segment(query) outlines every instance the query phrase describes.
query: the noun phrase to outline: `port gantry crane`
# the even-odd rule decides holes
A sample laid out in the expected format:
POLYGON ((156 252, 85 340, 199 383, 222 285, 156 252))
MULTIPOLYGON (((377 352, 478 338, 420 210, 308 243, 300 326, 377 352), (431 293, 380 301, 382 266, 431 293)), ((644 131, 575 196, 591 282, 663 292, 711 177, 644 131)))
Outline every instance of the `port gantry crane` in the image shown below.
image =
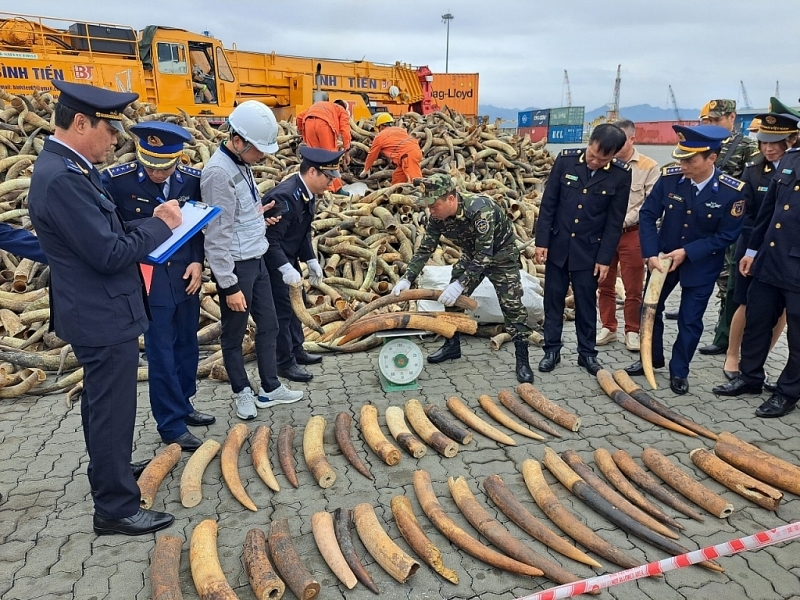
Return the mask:
POLYGON ((620 93, 621 81, 621 65, 618 65, 613 93, 612 100, 607 113, 607 122, 613 123, 619 119, 620 93))
POLYGON ((744 84, 742 80, 740 80, 741 92, 742 92, 743 106, 744 109, 753 109, 746 89, 744 84))
POLYGON ((680 123, 682 121, 678 107, 673 90, 670 83, 669 87, 669 96, 675 115, 676 121, 680 123))
POLYGON ((572 102, 570 84, 567 71, 565 68, 564 73, 564 78, 562 86, 562 101, 564 98, 564 92, 566 92, 566 104, 562 104, 565 106, 570 107, 572 106, 572 102))

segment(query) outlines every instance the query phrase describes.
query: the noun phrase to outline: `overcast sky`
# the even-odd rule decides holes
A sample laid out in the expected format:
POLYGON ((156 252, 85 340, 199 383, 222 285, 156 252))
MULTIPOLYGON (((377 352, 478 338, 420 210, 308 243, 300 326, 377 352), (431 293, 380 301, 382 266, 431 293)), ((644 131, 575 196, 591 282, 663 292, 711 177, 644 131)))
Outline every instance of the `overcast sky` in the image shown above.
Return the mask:
POLYGON ((118 0, 28 0, 18 6, 27 13, 79 20, 118 23, 140 29, 153 23, 201 32, 207 30, 229 47, 235 43, 239 49, 326 58, 355 59, 392 63, 396 61, 429 66, 433 72, 445 72, 446 28, 440 16, 451 12, 449 72, 480 73, 480 103, 509 108, 560 106, 563 101, 563 70, 568 69, 573 103, 592 109, 611 101, 617 64, 622 64, 621 106, 646 103, 668 109, 668 85, 672 85, 679 107, 699 107, 711 98, 742 99, 739 81, 743 80, 753 107, 765 107, 779 80, 781 100, 796 106, 800 92, 800 56, 797 29, 800 25, 800 0, 555 0, 391 0, 238 0, 133 0, 125 3, 118 0))

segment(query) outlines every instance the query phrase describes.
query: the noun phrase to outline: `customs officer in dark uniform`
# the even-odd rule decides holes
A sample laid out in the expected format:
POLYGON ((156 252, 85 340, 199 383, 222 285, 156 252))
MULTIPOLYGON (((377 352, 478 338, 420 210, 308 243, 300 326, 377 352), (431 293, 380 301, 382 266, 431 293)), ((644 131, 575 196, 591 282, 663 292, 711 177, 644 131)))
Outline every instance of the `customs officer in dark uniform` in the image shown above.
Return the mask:
POLYGON ((0 248, 18 256, 30 259, 43 264, 47 264, 47 259, 41 248, 37 238, 30 232, 24 229, 17 229, 5 223, 0 223, 0 248))
MULTIPOLYGON (((671 257, 673 262, 664 284, 657 308, 653 334, 652 358, 654 368, 661 368, 665 365, 663 339, 663 315, 665 300, 680 282, 681 300, 678 318, 678 335, 674 344, 670 364, 670 386, 675 394, 686 394, 689 389, 688 377, 690 364, 703 330, 703 316, 725 258, 725 251, 739 235, 744 221, 745 205, 743 182, 721 172, 714 164, 723 141, 730 135, 726 128, 710 125, 688 127, 673 125, 680 141, 672 155, 680 161, 680 166, 663 168, 661 176, 640 210, 640 236, 642 252, 650 271, 659 267, 659 253, 671 257), (659 218, 662 226, 657 228, 659 218)), ((631 375, 643 375, 642 363, 638 361, 624 370, 631 375)))
POLYGON ((103 162, 116 143, 116 133, 122 131, 120 110, 138 97, 136 93, 120 93, 85 85, 53 80, 53 84, 61 93, 55 109, 55 134, 46 141, 33 174, 29 196, 30 215, 51 270, 51 326, 59 337, 70 343, 84 370, 84 389, 81 400, 81 416, 89 460, 87 472, 94 499, 93 529, 98 535, 111 534, 141 535, 153 532, 172 524, 172 515, 140 508, 140 492, 130 466, 136 410, 137 372, 139 356, 138 337, 148 329, 147 303, 142 279, 137 263, 170 237, 171 231, 181 223, 180 208, 175 200, 156 207, 151 218, 128 224, 127 230, 93 163, 103 162))
MULTIPOLYGON (((529 362, 529 336, 531 330, 527 323, 527 311, 522 303, 523 292, 520 276, 520 257, 512 224, 502 208, 486 196, 457 191, 451 177, 446 174, 437 174, 413 180, 419 189, 419 205, 429 207, 430 217, 424 237, 412 258, 404 275, 394 287, 392 293, 397 295, 411 287, 439 243, 440 237, 445 236, 461 249, 462 254, 452 270, 450 283, 438 298, 448 312, 464 312, 454 305, 460 295, 470 295, 485 277, 494 285, 504 318, 505 327, 515 343, 516 375, 519 382, 533 382, 533 374, 529 362)), ((460 336, 458 332, 451 338, 446 340, 442 347, 428 356, 427 361, 434 364, 461 357, 460 336)))
POLYGON ((301 323, 294 313, 290 304, 288 285, 301 282, 299 260, 307 264, 311 282, 321 282, 323 272, 311 246, 311 223, 315 217, 316 196, 322 194, 334 179, 341 177, 338 168, 343 151, 332 151, 304 146, 300 150, 302 160, 299 172, 289 177, 267 193, 261 200, 264 205, 274 201, 276 205, 264 215, 270 216, 281 215, 281 220, 266 227, 266 237, 270 245, 265 256, 271 282, 273 298, 280 328, 277 340, 276 356, 279 376, 298 382, 310 381, 314 376, 301 366, 321 363, 322 355, 308 353, 303 348, 304 337, 301 323))
POLYGON ((544 356, 538 365, 541 372, 551 372, 560 361, 565 297, 571 281, 575 300, 575 319, 578 342, 578 364, 594 375, 602 368, 596 357, 597 287, 605 278, 620 239, 629 196, 632 176, 629 165, 613 157, 625 145, 626 134, 615 125, 603 124, 594 129, 587 148, 563 150, 556 160, 542 198, 535 236, 537 263, 546 264, 544 303, 544 356))
MULTIPOLYGON (((144 260, 143 271, 150 280, 148 300, 153 321, 145 334, 145 350, 148 362, 148 378, 150 403, 160 436, 165 444, 178 443, 184 450, 193 451, 202 444, 201 440, 187 430, 187 425, 200 426, 213 424, 215 417, 195 411, 190 400, 196 395, 196 375, 199 356, 197 333, 200 305, 199 295, 203 258, 203 234, 198 232, 161 265, 144 260)), ((107 169, 102 176, 102 182, 111 194, 125 222, 152 216, 154 209, 167 200, 176 199, 180 203, 190 200, 200 201, 200 171, 180 163, 184 143, 191 141, 191 135, 177 124, 161 122, 143 122, 129 129, 137 138, 136 148, 137 160, 107 169)))
POLYGON ((773 328, 784 311, 786 311, 789 358, 777 381, 774 394, 755 411, 757 416, 767 418, 781 417, 794 410, 800 396, 800 246, 797 233, 800 228, 800 149, 790 149, 783 156, 759 211, 746 253, 739 265, 741 273, 753 279, 748 292, 744 334, 741 347, 740 376, 724 385, 714 388, 714 393, 726 396, 737 396, 744 393, 760 393, 765 379, 763 367, 769 352, 773 328))

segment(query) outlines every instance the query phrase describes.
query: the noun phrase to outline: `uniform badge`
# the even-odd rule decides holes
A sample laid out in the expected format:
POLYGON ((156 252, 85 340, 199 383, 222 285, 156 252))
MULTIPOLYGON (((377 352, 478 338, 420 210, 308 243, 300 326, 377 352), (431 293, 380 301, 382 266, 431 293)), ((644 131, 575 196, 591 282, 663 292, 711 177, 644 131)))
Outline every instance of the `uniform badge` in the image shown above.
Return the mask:
POLYGON ((578 181, 578 177, 574 175, 570 174, 566 174, 565 177, 569 180, 574 181, 578 181))
POLYGON ((732 205, 731 212, 731 216, 738 218, 744 214, 745 208, 745 200, 738 200, 732 205))
POLYGON ((782 172, 782 174, 790 175, 792 173, 792 169, 783 169, 782 172))
POLYGON ((673 193, 669 193, 668 196, 668 198, 674 200, 678 202, 682 202, 684 201, 683 197, 677 195, 673 193))
POLYGON ((716 209, 721 207, 722 205, 718 203, 714 202, 707 202, 706 201, 705 206, 711 209, 716 209))
POLYGON ((477 220, 475 224, 476 230, 481 234, 486 234, 489 230, 489 224, 486 219, 480 218, 482 219, 477 220))
POLYGON ((147 144, 153 147, 160 147, 164 145, 160 138, 156 136, 152 135, 147 137, 147 144))
POLYGON ((766 186, 759 186, 758 189, 759 192, 767 192, 769 188, 766 186))

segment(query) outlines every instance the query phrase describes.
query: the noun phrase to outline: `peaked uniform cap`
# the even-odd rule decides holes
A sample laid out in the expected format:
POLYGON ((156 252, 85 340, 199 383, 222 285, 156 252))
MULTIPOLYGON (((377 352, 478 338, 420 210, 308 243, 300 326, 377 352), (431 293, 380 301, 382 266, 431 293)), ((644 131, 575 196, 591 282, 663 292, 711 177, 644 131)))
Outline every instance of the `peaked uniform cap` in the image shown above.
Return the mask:
POLYGON ((678 136, 679 142, 672 154, 675 159, 683 159, 690 158, 696 154, 711 150, 719 150, 724 140, 730 137, 731 133, 724 127, 712 125, 700 125, 691 127, 678 125, 672 125, 673 129, 678 136))
POLYGON ((333 178, 340 178, 339 163, 344 151, 330 151, 325 149, 303 146, 298 150, 305 163, 333 178))
POLYGON ((184 143, 192 141, 192 136, 184 128, 172 123, 154 121, 136 124, 130 128, 131 133, 137 136, 136 148, 137 158, 144 166, 155 169, 167 169, 173 166, 183 155, 184 143))
POLYGON ((82 114, 106 120, 120 132, 124 131, 122 124, 122 112, 126 106, 137 99, 139 94, 131 92, 118 92, 86 84, 81 84, 52 79, 51 84, 60 91, 58 103, 82 114))

